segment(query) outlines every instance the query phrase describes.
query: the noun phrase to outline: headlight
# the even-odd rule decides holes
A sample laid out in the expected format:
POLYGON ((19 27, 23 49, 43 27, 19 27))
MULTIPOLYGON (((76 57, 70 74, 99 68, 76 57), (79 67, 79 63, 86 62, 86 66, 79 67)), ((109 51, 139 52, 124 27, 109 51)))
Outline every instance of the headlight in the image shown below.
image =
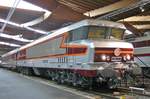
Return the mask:
POLYGON ((105 56, 107 55, 101 55, 101 59, 104 61, 105 61, 107 57, 105 56))
POLYGON ((124 61, 128 60, 127 59, 126 56, 123 56, 124 61))
POLYGON ((130 60, 131 58, 131 56, 127 54, 126 58, 128 59, 126 60, 130 60))

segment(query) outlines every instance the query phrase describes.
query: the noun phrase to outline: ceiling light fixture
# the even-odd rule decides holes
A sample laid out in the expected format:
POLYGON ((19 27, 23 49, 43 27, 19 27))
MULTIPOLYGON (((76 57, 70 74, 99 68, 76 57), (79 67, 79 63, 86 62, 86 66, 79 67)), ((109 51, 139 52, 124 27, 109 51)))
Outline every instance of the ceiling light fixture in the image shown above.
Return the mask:
MULTIPOLYGON (((47 34, 48 32, 41 30, 36 29, 26 26, 25 26, 21 24, 16 23, 14 22, 8 21, 7 24, 12 25, 17 27, 24 28, 28 30, 42 34, 47 34)), ((6 23, 5 22, 7 21, 5 20, 0 18, 0 22, 6 23)))
POLYGON ((146 11, 145 10, 142 6, 140 7, 139 7, 141 11, 142 12, 146 11))
POLYGON ((0 33, 0 37, 2 37, 15 40, 23 42, 32 42, 34 40, 30 40, 22 38, 21 38, 17 35, 18 36, 7 35, 9 34, 0 33))
MULTIPOLYGON (((22 0, 21 0, 17 7, 16 8, 24 9, 38 11, 45 11, 43 12, 47 11, 47 10, 37 6, 26 1, 22 0)), ((12 4, 16 1, 14 0, 1 0, 0 6, 8 7, 12 7, 12 4)))
MULTIPOLYGON (((28 30, 36 32, 42 34, 47 34, 47 32, 41 30, 30 28, 32 27, 28 27, 36 24, 37 24, 48 18, 51 14, 51 12, 47 10, 42 8, 30 3, 23 0, 18 0, 19 4, 18 2, 17 6, 14 7, 16 8, 24 9, 38 11, 44 12, 46 13, 42 16, 32 21, 21 24, 19 24, 14 22, 8 21, 10 20, 0 19, 0 22, 3 22, 5 24, 9 24, 14 26, 28 29, 28 30)), ((1 1, 0 6, 11 7, 12 7, 14 6, 12 4, 17 1, 15 0, 2 0, 2 3, 1 1)), ((4 30, 3 28, 2 30, 4 30)))
POLYGON ((0 45, 4 45, 14 47, 21 47, 21 45, 11 43, 5 42, 0 41, 0 45))
MULTIPOLYGON (((31 20, 31 22, 23 23, 24 26, 29 26, 37 24, 35 23, 40 23, 42 21, 46 19, 50 16, 52 12, 48 10, 44 9, 40 7, 30 3, 23 0, 18 1, 20 0, 17 1, 20 3, 17 4, 15 8, 17 8, 29 10, 43 12, 45 12, 44 15, 36 19, 32 22, 31 20)), ((10 7, 14 7, 13 6, 12 4, 15 3, 16 0, 2 0, 0 4, 0 6, 10 7)))
POLYGON ((11 7, 5 20, 7 21, 5 22, 0 30, 2 32, 3 32, 7 24, 11 18, 13 14, 14 13, 16 8, 20 2, 22 0, 14 0, 14 2, 13 2, 11 7))
POLYGON ((34 29, 30 27, 23 27, 31 31, 36 32, 42 34, 46 34, 49 33, 42 30, 34 29))

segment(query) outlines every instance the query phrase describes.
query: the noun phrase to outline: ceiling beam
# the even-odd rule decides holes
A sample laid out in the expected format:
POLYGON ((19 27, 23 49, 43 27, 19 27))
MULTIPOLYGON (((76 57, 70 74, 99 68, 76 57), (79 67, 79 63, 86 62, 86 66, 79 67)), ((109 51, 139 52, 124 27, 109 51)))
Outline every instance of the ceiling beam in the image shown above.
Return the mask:
POLYGON ((5 19, 1 19, 0 17, 0 22, 5 23, 7 22, 7 24, 10 25, 21 28, 29 30, 40 34, 47 34, 47 32, 42 30, 35 29, 28 26, 23 26, 25 25, 20 24, 10 21, 8 21, 8 23, 5 19))
POLYGON ((51 12, 45 10, 45 13, 41 16, 31 21, 21 24, 23 26, 27 26, 25 27, 35 25, 40 23, 46 19, 51 15, 51 12))
POLYGON ((10 9, 6 18, 6 22, 5 22, 0 30, 2 32, 3 32, 7 24, 7 23, 11 18, 14 13, 16 8, 20 2, 22 0, 15 0, 13 3, 12 7, 10 9))
POLYGON ((133 23, 134 25, 133 26, 138 29, 150 29, 150 15, 146 16, 134 16, 120 20, 118 21, 121 22, 127 22, 131 24, 133 23), (137 25, 137 23, 138 23, 138 24, 137 25))
POLYGON ((150 24, 146 25, 132 25, 138 29, 146 29, 144 30, 148 29, 149 31, 150 27, 150 24))
POLYGON ((135 16, 127 18, 120 20, 118 21, 131 21, 129 22, 136 21, 150 21, 150 15, 146 16, 135 16))
POLYGON ((139 30, 131 24, 127 23, 128 22, 123 22, 123 23, 127 30, 131 31, 134 35, 138 37, 141 36, 142 36, 142 34, 140 30, 139 30))
POLYGON ((145 24, 150 24, 150 21, 122 21, 120 22, 125 22, 129 23, 133 25, 145 25, 143 24, 147 25, 145 24))
POLYGON ((41 7, 50 11, 54 11, 52 10, 56 9, 56 7, 60 4, 55 0, 24 0, 26 1, 41 7))
POLYGON ((120 1, 107 6, 93 10, 85 13, 83 14, 90 17, 96 17, 94 16, 102 15, 107 13, 118 9, 123 8, 132 4, 136 3, 138 0, 122 0, 120 1))

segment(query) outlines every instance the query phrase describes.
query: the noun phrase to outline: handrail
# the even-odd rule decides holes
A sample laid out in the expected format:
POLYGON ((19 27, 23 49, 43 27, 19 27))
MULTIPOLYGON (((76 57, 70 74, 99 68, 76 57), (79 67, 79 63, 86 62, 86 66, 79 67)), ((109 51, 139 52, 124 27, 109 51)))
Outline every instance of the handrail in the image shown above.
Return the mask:
POLYGON ((141 60, 138 56, 136 56, 139 61, 147 67, 149 67, 146 63, 141 60))
MULTIPOLYGON (((136 56, 139 61, 147 67, 149 67, 146 63, 141 60, 138 56, 136 56)), ((143 75, 148 78, 150 78, 150 75, 148 75, 146 74, 150 71, 149 70, 148 68, 145 74, 143 71, 143 75)))

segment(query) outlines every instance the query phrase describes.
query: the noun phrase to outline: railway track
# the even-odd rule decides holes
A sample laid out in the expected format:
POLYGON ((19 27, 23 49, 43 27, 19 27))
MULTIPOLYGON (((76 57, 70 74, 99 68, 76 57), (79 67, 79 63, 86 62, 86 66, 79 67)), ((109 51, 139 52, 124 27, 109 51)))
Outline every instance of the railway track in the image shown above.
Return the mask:
POLYGON ((142 99, 140 98, 135 98, 135 96, 137 97, 139 96, 144 97, 142 96, 146 97, 148 97, 143 99, 148 99, 150 98, 150 94, 147 94, 139 93, 135 91, 131 92, 132 91, 128 88, 120 87, 119 88, 114 90, 102 89, 90 89, 92 90, 82 88, 74 87, 69 85, 61 84, 59 85, 55 82, 44 78, 32 76, 28 77, 30 76, 24 76, 30 78, 34 80, 41 81, 48 83, 49 85, 52 84, 52 85, 62 87, 62 89, 66 89, 75 91, 76 92, 83 93, 84 95, 88 95, 94 97, 91 99, 129 99, 127 98, 123 98, 126 97, 130 97, 130 99, 142 99), (118 94, 113 94, 115 93, 120 93, 118 94))
POLYGON ((129 97, 129 99, 140 99, 142 98, 140 97, 145 97, 142 99, 148 99, 150 98, 150 94, 146 94, 149 93, 145 90, 144 89, 144 93, 139 91, 139 92, 135 90, 136 91, 131 91, 131 88, 122 87, 118 87, 118 88, 113 90, 105 89, 101 88, 103 89, 87 89, 75 87, 68 85, 63 84, 59 85, 55 82, 54 81, 50 81, 50 80, 38 77, 32 76, 34 78, 38 79, 43 80, 50 83, 51 85, 52 83, 55 84, 57 86, 61 86, 67 88, 72 88, 68 90, 74 90, 80 93, 80 92, 84 92, 85 95, 89 95, 94 97, 91 99, 128 99, 127 97, 129 97), (138 98, 139 96, 140 98, 138 98), (118 94, 115 94, 116 93, 118 94))
POLYGON ((143 88, 139 88, 135 87, 125 88, 119 87, 118 89, 120 92, 132 94, 143 96, 147 96, 150 97, 150 92, 149 92, 143 88))
POLYGON ((36 81, 41 83, 44 84, 54 87, 61 89, 61 90, 70 91, 74 93, 74 92, 76 93, 83 94, 85 96, 94 97, 92 98, 88 98, 90 99, 141 99, 142 96, 143 97, 145 97, 142 99, 148 99, 150 98, 150 94, 146 94, 149 92, 146 91, 146 89, 144 93, 136 91, 131 91, 131 88, 122 87, 118 87, 118 88, 114 90, 105 89, 101 88, 103 89, 86 89, 77 87, 69 86, 71 85, 62 84, 58 84, 54 81, 48 79, 35 76, 28 76, 20 74, 16 72, 12 71, 13 72, 28 79, 36 81), (129 98, 124 98, 126 97, 131 97, 129 98), (141 98, 137 98, 138 97, 140 97, 141 98), (116 93, 118 94, 113 94, 116 93), (136 96, 136 98, 134 97, 136 96))

